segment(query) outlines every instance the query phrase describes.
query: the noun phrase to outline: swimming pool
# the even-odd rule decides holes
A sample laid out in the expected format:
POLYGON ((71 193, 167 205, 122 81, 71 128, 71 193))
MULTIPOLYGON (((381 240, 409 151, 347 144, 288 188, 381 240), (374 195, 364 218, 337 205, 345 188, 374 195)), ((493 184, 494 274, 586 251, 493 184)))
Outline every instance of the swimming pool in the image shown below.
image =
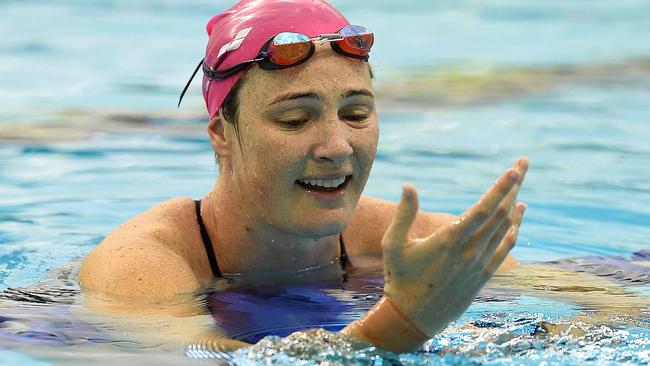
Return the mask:
MULTIPOLYGON (((411 181, 419 190, 424 210, 458 213, 474 201, 503 168, 519 155, 527 155, 533 164, 521 197, 529 206, 514 255, 525 262, 556 262, 553 268, 595 273, 598 284, 573 284, 547 267, 543 277, 524 272, 496 280, 479 298, 464 316, 417 354, 394 356, 371 350, 347 352, 341 340, 323 341, 332 335, 312 333, 301 342, 271 337, 252 348, 218 356, 242 364, 271 360, 288 363, 319 351, 323 360, 380 364, 380 357, 406 364, 511 363, 550 364, 620 363, 641 364, 650 362, 649 285, 646 261, 628 262, 634 254, 650 247, 650 126, 650 64, 647 1, 571 3, 548 1, 527 5, 504 0, 487 5, 477 1, 429 3, 420 1, 398 6, 388 0, 365 5, 338 4, 350 19, 376 31, 379 42, 373 58, 377 75, 381 129, 380 148, 366 194, 396 200, 402 181, 411 181), (391 41, 403 38, 400 31, 413 35, 405 42, 391 41), (635 307, 640 311, 634 316, 621 313, 635 307), (622 257, 603 264, 599 257, 622 257), (597 297, 607 299, 607 306, 594 302, 597 297), (566 258, 586 258, 582 263, 570 262, 566 258)), ((211 188, 216 174, 196 86, 180 113, 172 110, 175 100, 203 46, 203 24, 208 15, 225 7, 226 2, 191 1, 91 2, 64 1, 54 4, 9 1, 0 3, 0 68, 0 257, 0 289, 30 287, 44 279, 49 269, 60 269, 42 292, 33 291, 20 295, 21 303, 2 302, 0 314, 0 363, 48 364, 83 359, 99 362, 110 357, 160 363, 196 362, 216 355, 195 350, 170 350, 111 334, 111 322, 89 323, 70 315, 77 289, 74 280, 75 258, 86 255, 113 227, 153 204, 174 196, 198 197, 211 188), (33 67, 41 59, 56 60, 57 70, 33 67), (24 30, 26 19, 48 25, 24 30)), ((327 285, 324 293, 351 307, 352 316, 366 305, 350 298, 375 295, 358 289, 327 285)))

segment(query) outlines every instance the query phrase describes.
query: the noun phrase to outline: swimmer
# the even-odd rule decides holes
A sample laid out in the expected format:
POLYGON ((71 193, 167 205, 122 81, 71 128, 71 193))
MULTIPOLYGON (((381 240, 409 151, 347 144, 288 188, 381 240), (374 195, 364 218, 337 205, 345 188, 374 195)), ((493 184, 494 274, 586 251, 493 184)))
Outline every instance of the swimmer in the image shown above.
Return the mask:
MULTIPOLYGON (((395 352, 413 351, 463 313, 497 269, 517 265, 508 254, 514 245, 526 205, 516 200, 529 163, 522 157, 506 170, 476 203, 459 216, 420 212, 416 189, 405 183, 399 203, 392 203, 361 195, 376 155, 379 131, 369 58, 375 37, 369 29, 351 24, 331 6, 322 0, 242 0, 208 22, 209 39, 206 55, 197 68, 203 72, 203 93, 209 114, 208 133, 220 169, 214 188, 200 200, 179 197, 160 204, 119 226, 84 260, 78 278, 86 294, 101 294, 126 301, 156 303, 206 288, 218 278, 240 277, 258 281, 289 281, 298 276, 340 276, 342 269, 382 264, 385 278, 384 296, 362 317, 340 330, 345 334, 395 352)), ((224 348, 237 348, 246 343, 221 339, 224 348)))

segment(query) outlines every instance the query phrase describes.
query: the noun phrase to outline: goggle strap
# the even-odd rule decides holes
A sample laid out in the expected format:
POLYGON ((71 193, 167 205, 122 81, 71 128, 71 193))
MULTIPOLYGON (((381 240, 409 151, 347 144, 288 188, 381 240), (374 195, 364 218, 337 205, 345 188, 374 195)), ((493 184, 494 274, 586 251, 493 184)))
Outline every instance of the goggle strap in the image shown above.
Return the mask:
POLYGON ((183 98, 197 73, 201 67, 205 76, 213 80, 223 80, 253 63, 260 62, 260 66, 264 69, 281 69, 295 66, 301 64, 311 58, 315 50, 312 42, 317 39, 324 40, 329 40, 332 48, 338 53, 351 58, 363 60, 368 62, 369 58, 368 53, 364 56, 349 53, 344 51, 339 45, 337 41, 342 40, 343 36, 340 33, 322 34, 316 39, 311 39, 312 46, 308 55, 298 62, 290 65, 277 65, 266 59, 268 48, 273 39, 272 37, 263 47, 259 55, 251 60, 245 61, 239 64, 224 70, 210 70, 205 64, 205 58, 201 59, 182 91, 176 108, 179 108, 183 98))
POLYGON ((262 61, 264 58, 259 55, 256 58, 249 60, 243 62, 227 69, 223 70, 211 70, 203 63, 203 71, 206 76, 211 79, 216 80, 223 80, 227 78, 231 75, 243 69, 256 62, 262 61))
POLYGON ((202 58, 196 67, 190 78, 186 84, 180 95, 178 103, 177 108, 179 108, 182 100, 186 92, 202 64, 203 64, 204 60, 202 58))

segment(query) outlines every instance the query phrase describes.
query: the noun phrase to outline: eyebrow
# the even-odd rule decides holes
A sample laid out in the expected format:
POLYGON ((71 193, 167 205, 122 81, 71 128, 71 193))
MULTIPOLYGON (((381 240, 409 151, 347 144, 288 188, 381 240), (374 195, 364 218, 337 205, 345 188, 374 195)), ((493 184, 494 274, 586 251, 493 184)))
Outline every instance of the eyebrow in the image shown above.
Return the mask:
POLYGON ((366 89, 360 89, 356 90, 353 90, 349 91, 343 95, 344 100, 346 98, 358 96, 366 96, 374 99, 374 95, 370 90, 366 89))
MULTIPOLYGON (((310 92, 291 92, 279 96, 270 103, 269 102, 269 106, 282 102, 292 100, 301 99, 305 99, 320 100, 320 97, 316 93, 310 92)), ((369 97, 374 99, 374 94, 370 90, 366 89, 359 89, 346 92, 343 96, 343 99, 358 96, 364 96, 369 97)))
POLYGON ((281 95, 272 101, 269 105, 269 106, 285 101, 300 99, 306 98, 307 99, 311 99, 318 100, 320 99, 316 93, 308 92, 297 93, 293 92, 294 93, 288 93, 281 95))

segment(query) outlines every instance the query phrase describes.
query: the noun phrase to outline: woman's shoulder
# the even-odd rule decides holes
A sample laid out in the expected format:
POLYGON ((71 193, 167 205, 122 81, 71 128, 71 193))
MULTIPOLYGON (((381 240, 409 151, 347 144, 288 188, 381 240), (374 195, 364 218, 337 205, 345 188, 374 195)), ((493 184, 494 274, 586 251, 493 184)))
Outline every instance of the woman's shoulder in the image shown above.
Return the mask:
MULTIPOLYGON (((343 233, 346 243, 350 242, 350 250, 351 254, 381 255, 381 242, 383 235, 387 229, 393 218, 397 209, 397 203, 363 195, 360 199, 352 218, 343 233)), ((424 237, 429 235, 439 227, 456 217, 448 214, 431 213, 420 211, 419 212, 413 225, 411 234, 416 237, 424 237)))
POLYGON ((202 265, 195 259, 197 242, 201 240, 196 219, 194 201, 189 198, 175 198, 161 203, 123 223, 106 237, 85 259, 79 273, 80 283, 87 289, 118 295, 159 296, 162 289, 170 294, 194 290, 200 286, 197 274, 197 266, 200 274, 202 265))
POLYGON ((176 197, 162 202, 139 214, 131 219, 148 218, 163 219, 168 218, 175 219, 176 216, 180 217, 187 216, 187 211, 194 212, 194 201, 192 198, 184 197, 176 197))
POLYGON ((107 236, 100 246, 109 245, 114 242, 137 242, 133 239, 151 238, 165 245, 175 242, 176 237, 185 237, 187 232, 196 226, 196 218, 194 206, 194 199, 184 198, 174 198, 160 203, 128 220, 119 226, 107 236))

